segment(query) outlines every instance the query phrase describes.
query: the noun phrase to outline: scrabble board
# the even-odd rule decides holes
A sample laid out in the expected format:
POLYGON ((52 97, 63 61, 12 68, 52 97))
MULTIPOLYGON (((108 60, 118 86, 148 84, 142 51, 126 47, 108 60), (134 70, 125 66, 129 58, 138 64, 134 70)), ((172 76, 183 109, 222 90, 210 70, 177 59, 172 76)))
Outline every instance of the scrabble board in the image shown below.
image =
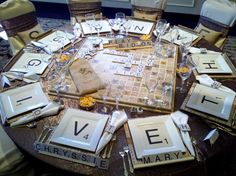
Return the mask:
MULTIPOLYGON (((173 111, 175 90, 176 70, 175 71, 176 66, 178 51, 176 46, 174 46, 175 54, 169 58, 163 58, 157 57, 154 53, 154 47, 139 49, 125 50, 121 51, 114 48, 106 48, 96 52, 96 55, 92 51, 90 42, 87 39, 82 45, 76 57, 87 59, 100 78, 107 83, 107 90, 103 89, 91 94, 91 96, 98 100, 102 100, 102 96, 106 93, 108 97, 107 102, 114 105, 116 98, 119 99, 119 103, 124 106, 133 107, 141 107, 148 110, 155 111, 168 112, 173 111), (147 101, 148 90, 145 84, 145 74, 150 79, 158 82, 156 88, 153 93, 150 94, 149 98, 151 97, 156 100, 152 105, 148 104, 147 101)), ((77 95, 77 90, 70 77, 66 79, 70 85, 69 91, 62 93, 62 96, 73 97, 77 95)), ((166 43, 164 48, 168 48, 166 43)), ((163 53, 165 52, 163 48, 163 53)))

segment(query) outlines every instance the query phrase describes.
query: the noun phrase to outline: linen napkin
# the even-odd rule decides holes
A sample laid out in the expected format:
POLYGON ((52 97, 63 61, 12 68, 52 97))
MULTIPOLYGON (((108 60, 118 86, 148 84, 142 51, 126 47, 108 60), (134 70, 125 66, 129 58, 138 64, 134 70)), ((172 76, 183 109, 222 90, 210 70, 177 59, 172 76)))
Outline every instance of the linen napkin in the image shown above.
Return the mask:
POLYGON ((205 53, 208 54, 206 53, 211 54, 221 54, 221 52, 219 52, 208 50, 204 48, 190 47, 189 52, 189 53, 194 54, 198 54, 205 53))
POLYGON ((96 154, 99 154, 102 150, 109 142, 112 138, 114 132, 118 129, 126 122, 127 122, 128 118, 125 112, 126 111, 114 111, 112 114, 111 121, 110 119, 110 124, 108 126, 106 130, 102 136, 99 142, 98 146, 96 150, 96 154))
POLYGON ((63 106, 56 102, 53 101, 51 102, 46 106, 44 108, 40 108, 35 110, 31 113, 30 114, 25 116, 10 124, 11 127, 13 127, 25 124, 26 123, 36 120, 43 117, 55 115, 62 109, 63 109, 63 106))
POLYGON ((185 145, 193 157, 194 155, 195 157, 195 152, 192 145, 191 139, 189 135, 188 131, 190 131, 190 128, 187 123, 188 119, 188 115, 185 114, 179 111, 175 111, 177 112, 171 113, 171 117, 174 122, 179 129, 180 129, 180 133, 183 141, 185 145))
POLYGON ((221 84, 220 82, 216 81, 213 80, 210 76, 206 74, 201 74, 203 75, 197 75, 196 78, 199 82, 200 84, 210 87, 221 90, 221 91, 230 92, 228 93, 233 93, 235 95, 236 93, 236 92, 235 92, 231 89, 222 85, 221 84))
POLYGON ((12 80, 22 80, 27 83, 33 83, 39 81, 40 77, 40 76, 35 73, 31 72, 26 73, 18 72, 14 72, 8 71, 10 72, 5 72, 1 74, 5 76, 9 79, 12 80))
POLYGON ((70 72, 71 76, 80 95, 88 93, 92 93, 95 92, 100 89, 104 89, 106 85, 105 84, 95 72, 87 60, 79 59, 72 64, 69 70, 70 70, 70 72))

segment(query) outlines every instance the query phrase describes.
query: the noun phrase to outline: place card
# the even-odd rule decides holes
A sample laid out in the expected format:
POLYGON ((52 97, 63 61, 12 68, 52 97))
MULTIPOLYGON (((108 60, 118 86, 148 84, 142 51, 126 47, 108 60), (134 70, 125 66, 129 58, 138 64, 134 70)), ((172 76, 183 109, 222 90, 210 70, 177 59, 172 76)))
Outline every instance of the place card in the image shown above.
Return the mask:
POLYGON ((63 117, 55 131, 52 136, 51 141, 51 142, 64 145, 82 149, 89 151, 95 152, 97 146, 108 119, 108 115, 106 115, 95 113, 74 109, 68 108, 63 117))
POLYGON ((24 72, 25 73, 29 72, 38 74, 42 74, 47 67, 49 62, 49 60, 51 57, 51 55, 40 53, 23 53, 17 61, 11 68, 10 71, 24 72))
POLYGON ((215 143, 219 136, 219 133, 217 129, 214 129, 210 131, 203 140, 204 141, 209 141, 212 146, 214 143, 215 143))

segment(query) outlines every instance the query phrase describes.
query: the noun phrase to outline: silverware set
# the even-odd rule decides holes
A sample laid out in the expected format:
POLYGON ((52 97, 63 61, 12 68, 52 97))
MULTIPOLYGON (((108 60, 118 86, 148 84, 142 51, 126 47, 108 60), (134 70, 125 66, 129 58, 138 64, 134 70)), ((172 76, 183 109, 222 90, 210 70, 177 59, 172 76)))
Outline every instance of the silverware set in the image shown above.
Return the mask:
POLYGON ((112 149, 113 149, 114 142, 116 141, 116 134, 114 134, 111 140, 106 146, 102 152, 101 157, 105 159, 106 159, 110 158, 112 149))
POLYGON ((130 173, 134 173, 134 170, 131 160, 129 148, 130 147, 126 146, 124 148, 123 146, 123 151, 120 151, 119 154, 122 158, 123 165, 124 169, 124 176, 128 176, 129 174, 127 168, 125 159, 127 155, 128 162, 129 170, 130 173))

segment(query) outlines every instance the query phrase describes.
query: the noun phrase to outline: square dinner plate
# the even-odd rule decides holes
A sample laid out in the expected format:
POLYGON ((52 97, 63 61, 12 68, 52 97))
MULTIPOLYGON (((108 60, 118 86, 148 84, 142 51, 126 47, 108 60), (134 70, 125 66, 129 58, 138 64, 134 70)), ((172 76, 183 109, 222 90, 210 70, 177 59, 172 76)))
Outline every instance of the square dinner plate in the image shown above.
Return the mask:
POLYGON ((165 115, 161 116, 155 116, 130 120, 128 120, 128 124, 133 142, 137 158, 140 159, 145 156, 147 156, 167 153, 170 152, 182 151, 182 152, 186 151, 186 150, 183 143, 178 131, 172 120, 170 115, 165 115), (149 138, 147 136, 147 132, 148 134, 149 138))
MULTIPOLYGON (((180 45, 181 43, 182 38, 184 37, 184 38, 187 42, 189 38, 189 42, 190 40, 194 41, 200 37, 196 34, 189 32, 186 30, 179 28, 181 27, 175 26, 175 27, 172 32, 172 35, 179 35, 179 38, 176 38, 174 42, 175 44, 180 45)), ((169 32, 168 32, 161 38, 170 42, 171 42, 171 37, 169 32)))
POLYGON ((44 93, 39 82, 36 83, 30 84, 25 86, 9 90, 0 94, 1 113, 3 122, 8 119, 25 112, 41 107, 46 106, 48 103, 48 99, 46 95, 44 93))
POLYGON ((69 39, 75 37, 71 34, 69 34, 59 30, 57 30, 43 38, 38 41, 39 42, 43 43, 49 51, 54 52, 67 45, 71 42, 70 41, 69 39))
MULTIPOLYGON (((85 35, 88 34, 96 34, 97 32, 93 26, 90 28, 90 27, 86 22, 82 22, 81 25, 83 32, 85 35)), ((100 31, 100 33, 109 32, 112 30, 110 25, 109 24, 107 20, 100 20, 99 23, 100 23, 102 27, 100 31)))
POLYGON ((28 72, 32 72, 38 74, 42 74, 47 67, 48 65, 47 61, 49 60, 51 56, 47 54, 39 53, 23 53, 15 64, 14 64, 10 70, 11 71, 15 71, 27 73, 28 72))
POLYGON ((152 29, 153 29, 154 23, 152 22, 137 20, 130 20, 131 22, 131 28, 129 30, 130 33, 137 34, 146 35, 150 34, 152 29))
POLYGON ((95 151, 105 126, 108 119, 108 115, 106 115, 95 113, 74 109, 68 108, 70 109, 67 109, 63 117, 51 138, 51 142, 58 143, 56 144, 61 144, 94 152, 95 151))
POLYGON ((210 114, 225 120, 228 120, 230 115, 233 104, 234 103, 235 95, 231 93, 226 92, 216 89, 198 84, 196 84, 196 86, 193 91, 186 105, 187 107, 203 112, 210 114))
POLYGON ((207 73, 220 73, 229 74, 233 72, 225 60, 224 56, 221 54, 192 54, 192 58, 193 62, 197 65, 196 68, 198 73, 202 74, 207 73))

